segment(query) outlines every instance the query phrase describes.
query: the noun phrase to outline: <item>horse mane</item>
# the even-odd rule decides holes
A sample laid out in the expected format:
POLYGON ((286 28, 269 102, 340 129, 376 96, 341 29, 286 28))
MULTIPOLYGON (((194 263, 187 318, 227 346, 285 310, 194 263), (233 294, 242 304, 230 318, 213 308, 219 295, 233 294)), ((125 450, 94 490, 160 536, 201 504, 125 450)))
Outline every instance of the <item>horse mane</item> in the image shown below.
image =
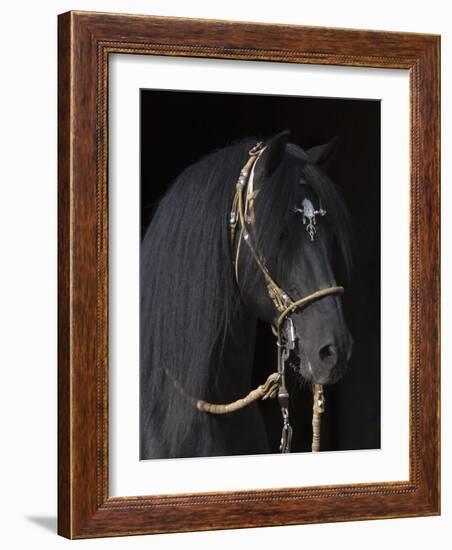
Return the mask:
MULTIPOLYGON (((208 401, 227 337, 231 335, 243 311, 233 271, 228 223, 235 186, 240 170, 248 158, 248 151, 258 140, 249 138, 212 153, 185 169, 173 183, 161 200, 142 241, 140 271, 140 403, 142 447, 144 435, 157 418, 170 456, 174 456, 199 414, 193 405, 181 408, 183 399, 165 373, 166 368, 188 394, 208 401)), ((300 178, 305 178, 326 207, 346 265, 350 265, 348 218, 338 190, 328 177, 309 161, 304 150, 289 143, 283 162, 263 184, 259 196, 259 212, 253 237, 270 265, 281 255, 281 234, 291 228, 292 213, 300 178)), ((249 280, 261 276, 250 257, 240 276, 249 280)), ((284 246, 296 249, 296 239, 289 239, 284 246)), ((282 251, 290 256, 291 249, 282 251)))

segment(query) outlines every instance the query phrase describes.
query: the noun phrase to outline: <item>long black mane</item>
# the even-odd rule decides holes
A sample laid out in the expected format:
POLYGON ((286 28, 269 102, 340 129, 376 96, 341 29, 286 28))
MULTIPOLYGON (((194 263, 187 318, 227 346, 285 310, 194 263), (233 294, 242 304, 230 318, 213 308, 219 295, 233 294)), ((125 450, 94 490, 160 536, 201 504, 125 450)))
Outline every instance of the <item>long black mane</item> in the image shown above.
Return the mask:
MULTIPOLYGON (((140 387, 142 450, 144 434, 150 429, 153 417, 158 418, 169 456, 173 456, 195 420, 197 412, 194 406, 180 407, 183 399, 165 373, 166 368, 190 396, 210 400, 217 370, 221 368, 223 348, 243 313, 243 309, 233 271, 228 229, 228 223, 235 185, 241 168, 248 158, 248 151, 258 140, 251 138, 212 153, 184 170, 163 197, 144 236, 141 248, 140 285, 140 387)), ((310 160, 301 148, 289 143, 283 164, 263 183, 259 196, 259 215, 257 219, 254 238, 270 263, 279 255, 290 257, 291 250, 281 250, 281 233, 292 230, 293 211, 300 179, 304 179, 318 196, 328 211, 331 224, 346 265, 350 262, 349 232, 346 211, 336 186, 310 160)), ((248 263, 242 275, 246 278, 259 277, 253 261, 248 263)), ((297 239, 285 239, 285 246, 294 249, 297 239)))

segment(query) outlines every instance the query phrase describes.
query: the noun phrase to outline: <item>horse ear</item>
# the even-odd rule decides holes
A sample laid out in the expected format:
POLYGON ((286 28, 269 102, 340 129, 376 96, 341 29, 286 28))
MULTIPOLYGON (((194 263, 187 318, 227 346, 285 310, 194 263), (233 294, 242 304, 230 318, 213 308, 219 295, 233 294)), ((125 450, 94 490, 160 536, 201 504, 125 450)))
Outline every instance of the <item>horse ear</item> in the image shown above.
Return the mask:
POLYGON ((334 157, 336 151, 337 141, 338 137, 334 137, 330 142, 310 148, 306 152, 309 158, 310 162, 314 163, 320 166, 322 169, 326 169, 329 165, 334 157))
POLYGON ((288 138, 291 132, 288 129, 277 134, 268 140, 265 145, 266 148, 263 154, 264 166, 264 171, 267 176, 272 174, 280 164, 283 159, 286 148, 288 138))

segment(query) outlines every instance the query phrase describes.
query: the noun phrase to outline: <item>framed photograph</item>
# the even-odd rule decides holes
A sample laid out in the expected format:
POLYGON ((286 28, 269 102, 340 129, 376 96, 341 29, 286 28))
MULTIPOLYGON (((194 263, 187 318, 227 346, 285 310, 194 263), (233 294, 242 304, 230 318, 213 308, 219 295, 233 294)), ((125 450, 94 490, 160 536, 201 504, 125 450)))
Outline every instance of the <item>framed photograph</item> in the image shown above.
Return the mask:
POLYGON ((439 36, 427 35, 69 11, 59 17, 59 360, 58 383, 59 413, 58 530, 63 537, 78 538, 431 515, 440 514, 439 335, 439 150, 439 36))

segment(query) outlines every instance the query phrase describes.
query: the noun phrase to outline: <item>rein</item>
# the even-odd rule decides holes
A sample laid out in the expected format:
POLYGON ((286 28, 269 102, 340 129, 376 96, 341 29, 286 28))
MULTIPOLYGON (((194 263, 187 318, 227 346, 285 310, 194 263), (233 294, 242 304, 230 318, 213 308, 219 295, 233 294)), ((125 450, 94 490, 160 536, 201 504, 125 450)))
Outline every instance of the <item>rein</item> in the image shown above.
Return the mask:
MULTIPOLYGON (((315 301, 327 296, 343 294, 345 288, 338 286, 318 290, 297 300, 293 300, 274 280, 268 270, 263 259, 253 245, 248 228, 255 223, 253 203, 258 193, 254 188, 254 170, 257 162, 265 149, 260 141, 249 152, 249 158, 241 170, 236 185, 229 222, 231 247, 238 238, 233 262, 236 280, 239 284, 238 265, 242 241, 245 242, 265 280, 268 295, 277 310, 276 322, 272 325, 272 330, 277 339, 276 343, 278 352, 277 371, 269 375, 265 383, 260 385, 243 398, 224 404, 215 404, 191 397, 166 368, 165 373, 172 381, 176 389, 193 403, 199 411, 215 414, 225 414, 239 410, 257 400, 277 397, 281 411, 283 423, 280 446, 281 453, 290 453, 293 431, 289 419, 289 394, 286 384, 286 365, 291 351, 295 349, 297 337, 291 315, 295 311, 305 308, 315 301)), ((321 414, 326 410, 322 384, 313 384, 312 452, 320 451, 320 440, 321 414)))

